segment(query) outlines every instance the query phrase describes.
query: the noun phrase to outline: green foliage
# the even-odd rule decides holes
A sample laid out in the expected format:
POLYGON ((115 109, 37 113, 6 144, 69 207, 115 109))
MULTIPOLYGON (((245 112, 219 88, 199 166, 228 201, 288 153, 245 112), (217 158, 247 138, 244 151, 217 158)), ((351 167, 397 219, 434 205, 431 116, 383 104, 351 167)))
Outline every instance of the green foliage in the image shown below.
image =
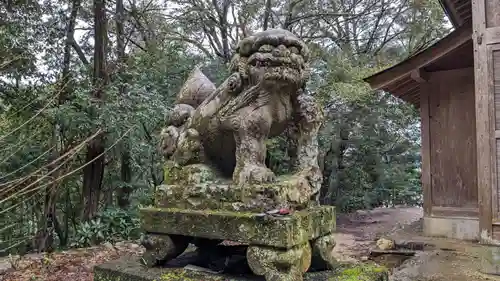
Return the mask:
POLYGON ((331 203, 335 204, 343 211, 376 207, 386 205, 406 203, 412 205, 420 201, 419 162, 419 136, 417 112, 412 106, 403 104, 388 94, 381 93, 366 96, 362 99, 348 100, 342 98, 334 100, 328 119, 332 120, 324 126, 321 134, 322 146, 325 153, 324 163, 326 172, 330 171, 329 177, 325 180, 323 192, 325 197, 329 198, 331 203))
POLYGON ((76 229, 73 246, 79 247, 83 247, 100 244, 100 243, 107 242, 113 243, 122 240, 138 239, 140 236, 140 229, 139 220, 137 217, 137 213, 118 209, 106 209, 95 217, 94 219, 79 224, 76 229))
POLYGON ((289 143, 286 137, 280 136, 268 140, 267 145, 267 164, 273 172, 274 172, 278 175, 280 175, 292 172, 291 161, 291 157, 288 151, 289 147, 289 143))

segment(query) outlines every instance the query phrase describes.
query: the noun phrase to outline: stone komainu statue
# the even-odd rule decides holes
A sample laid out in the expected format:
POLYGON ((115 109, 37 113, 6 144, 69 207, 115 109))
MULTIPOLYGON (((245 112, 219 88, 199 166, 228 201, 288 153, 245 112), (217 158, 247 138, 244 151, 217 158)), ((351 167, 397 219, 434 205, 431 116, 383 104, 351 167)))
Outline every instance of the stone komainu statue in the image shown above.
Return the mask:
POLYGON ((294 136, 297 146, 297 159, 295 176, 308 183, 314 198, 319 194, 322 178, 318 163, 318 148, 317 135, 322 119, 322 113, 312 97, 304 90, 308 77, 308 67, 309 51, 306 45, 293 34, 285 30, 271 29, 253 35, 240 41, 230 67, 232 74, 217 88, 197 67, 191 74, 177 97, 176 105, 166 118, 167 127, 162 131, 162 152, 166 158, 181 166, 199 163, 207 164, 222 175, 232 179, 233 184, 241 185, 266 183, 275 181, 275 174, 265 165, 266 139, 282 134, 288 126, 293 126, 294 136))
POLYGON ((196 245, 201 262, 221 260, 228 269, 228 258, 233 254, 221 243, 226 239, 240 243, 244 248, 248 265, 253 273, 265 277, 267 281, 301 281, 308 268, 334 268, 336 262, 331 254, 334 246, 335 207, 318 205, 318 196, 322 178, 318 163, 318 150, 317 135, 322 119, 322 113, 312 98, 305 90, 308 73, 309 51, 305 44, 290 32, 283 30, 267 30, 244 39, 239 44, 231 64, 232 74, 217 88, 197 67, 191 74, 178 95, 176 104, 167 117, 167 126, 162 132, 162 151, 168 160, 165 166, 165 182, 155 190, 154 207, 141 208, 141 224, 146 233, 143 244, 146 249, 142 259, 144 264, 151 266, 161 265, 183 253, 190 242, 196 245), (267 139, 284 133, 292 131, 297 148, 294 174, 277 177, 265 164, 267 139), (218 246, 229 251, 220 256, 212 254, 218 246))

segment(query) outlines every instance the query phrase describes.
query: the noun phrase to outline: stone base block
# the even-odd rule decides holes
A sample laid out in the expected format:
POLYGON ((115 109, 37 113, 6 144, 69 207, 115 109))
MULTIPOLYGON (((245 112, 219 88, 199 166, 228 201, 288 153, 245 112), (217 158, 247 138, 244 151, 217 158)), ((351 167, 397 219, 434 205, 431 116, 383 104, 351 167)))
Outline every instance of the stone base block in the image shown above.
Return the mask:
POLYGON ((157 187, 154 206, 162 208, 173 208, 199 210, 210 209, 233 211, 240 211, 263 212, 274 209, 285 208, 299 210, 317 205, 316 197, 317 193, 310 185, 306 177, 302 175, 290 175, 278 177, 275 182, 271 183, 239 185, 233 184, 230 179, 226 179, 216 174, 211 167, 203 164, 194 164, 181 167, 174 165, 165 165, 165 184, 157 187))
POLYGON ((482 272, 486 274, 496 275, 500 275, 500 246, 496 245, 483 245, 481 250, 481 272, 482 272))
MULTIPOLYGON (((167 267, 160 267, 148 268, 141 265, 138 258, 134 257, 124 257, 124 258, 96 266, 94 270, 94 281, 263 281, 265 277, 260 277, 253 275, 241 276, 206 273, 179 268, 167 267)), ((309 272, 304 275, 304 281, 349 281, 353 280, 362 281, 388 281, 388 273, 385 268, 372 265, 343 265, 336 270, 316 272, 309 272)))
POLYGON ((424 235, 432 237, 443 237, 462 240, 466 240, 475 241, 479 239, 479 221, 477 218, 457 217, 436 217, 424 216, 423 227, 424 235))
POLYGON ((220 240, 229 240, 245 244, 267 246, 289 249, 329 234, 335 230, 336 219, 334 206, 319 206, 305 210, 293 212, 285 216, 264 215, 250 212, 235 212, 211 210, 194 210, 170 208, 144 208, 140 210, 142 228, 147 233, 153 233, 184 236, 220 240))

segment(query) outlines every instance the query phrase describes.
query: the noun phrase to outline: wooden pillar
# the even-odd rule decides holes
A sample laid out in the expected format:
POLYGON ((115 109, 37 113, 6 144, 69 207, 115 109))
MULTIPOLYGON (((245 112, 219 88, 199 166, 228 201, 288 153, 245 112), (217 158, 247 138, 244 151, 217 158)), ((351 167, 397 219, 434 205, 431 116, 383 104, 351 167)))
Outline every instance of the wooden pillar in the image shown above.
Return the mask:
POLYGON ((429 100, 429 90, 428 83, 422 83, 420 86, 420 105, 421 127, 421 159, 422 163, 421 174, 421 179, 423 194, 423 202, 424 216, 431 216, 432 200, 431 171, 430 154, 430 123, 429 100))
POLYGON ((500 0, 472 0, 474 56, 476 111, 477 153, 478 195, 481 240, 485 242, 493 237, 493 224, 498 219, 497 176, 497 157, 496 152, 497 138, 500 144, 500 121, 500 116, 496 116, 495 112, 500 110, 500 0))

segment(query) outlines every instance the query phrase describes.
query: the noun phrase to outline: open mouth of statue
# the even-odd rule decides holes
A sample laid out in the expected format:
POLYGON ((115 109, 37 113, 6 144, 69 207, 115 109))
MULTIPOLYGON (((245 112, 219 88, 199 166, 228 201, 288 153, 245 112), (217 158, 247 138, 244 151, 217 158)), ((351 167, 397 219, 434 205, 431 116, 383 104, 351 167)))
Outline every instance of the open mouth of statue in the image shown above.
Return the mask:
POLYGON ((290 59, 284 59, 273 57, 274 58, 267 57, 269 58, 260 58, 254 57, 250 59, 248 63, 253 66, 257 67, 276 68, 278 67, 287 68, 293 69, 298 71, 302 70, 303 67, 297 63, 292 62, 290 59))

